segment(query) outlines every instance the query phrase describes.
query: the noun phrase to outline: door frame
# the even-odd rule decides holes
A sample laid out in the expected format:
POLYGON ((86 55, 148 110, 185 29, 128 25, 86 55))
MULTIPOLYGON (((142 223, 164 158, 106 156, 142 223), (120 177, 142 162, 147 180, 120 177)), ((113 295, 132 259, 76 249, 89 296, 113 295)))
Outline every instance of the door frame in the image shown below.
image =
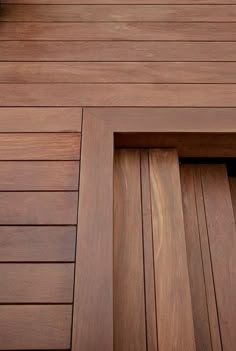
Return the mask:
POLYGON ((177 147, 184 156, 215 157, 236 157, 236 109, 232 108, 85 108, 83 116, 80 186, 76 262, 72 340, 72 351, 113 351, 113 345, 113 158, 116 142, 120 146, 138 147, 142 146, 155 147, 177 147), (163 144, 163 140, 171 140, 171 145, 163 144), (205 144, 201 148, 203 139, 205 144))

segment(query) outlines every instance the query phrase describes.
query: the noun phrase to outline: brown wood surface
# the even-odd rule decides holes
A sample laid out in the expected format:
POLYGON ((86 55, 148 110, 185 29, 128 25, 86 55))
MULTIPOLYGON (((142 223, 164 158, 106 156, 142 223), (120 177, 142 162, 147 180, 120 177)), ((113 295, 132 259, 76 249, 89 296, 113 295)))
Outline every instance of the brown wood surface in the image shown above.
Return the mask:
MULTIPOLYGON (((0 63, 0 83, 61 83, 65 82, 70 83, 236 83, 236 62, 217 62, 179 62, 131 63, 109 62, 103 63, 85 62, 77 63, 73 62, 59 63, 52 62, 36 63, 26 63, 22 62, 12 63, 0 63)), ((57 124, 57 116, 54 115, 54 123, 57 124)), ((74 117, 78 118, 78 111, 75 116, 75 113, 72 109, 74 117)), ((66 111, 64 111, 64 119, 66 115, 66 111)), ((59 109, 59 117, 61 114, 59 109)))
POLYGON ((111 21, 116 22, 133 21, 188 22, 194 21, 195 22, 235 22, 236 12, 236 6, 218 5, 170 5, 119 5, 115 6, 111 5, 96 5, 92 6, 80 5, 38 5, 18 5, 13 4, 1 6, 1 12, 0 21, 15 22, 15 21, 30 22, 74 22, 111 21))
POLYGON ((182 205, 180 182, 177 154, 175 150, 162 150, 154 149, 149 151, 152 214, 154 245, 154 255, 156 287, 157 317, 159 348, 160 351, 172 351, 173 347, 177 350, 195 350, 195 343, 189 279, 188 272, 182 205))
POLYGON ((22 161, 0 161, 0 191, 38 191, 42 190, 53 191, 59 190, 62 191, 71 191, 78 190, 79 166, 79 162, 63 161, 22 161))
POLYGON ((150 42, 146 41, 108 41, 65 41, 61 40, 53 41, 24 41, 0 41, 0 61, 79 61, 130 61, 134 62, 143 61, 201 61, 236 61, 236 42, 199 42, 154 41, 150 42))
POLYGON ((108 23, 99 23, 97 22, 87 23, 10 23, 2 22, 0 28, 0 34, 1 40, 89 40, 142 40, 146 41, 155 40, 205 41, 234 41, 236 34, 236 23, 185 23, 149 22, 128 22, 116 23, 112 22, 108 23))
POLYGON ((236 317, 235 290, 236 292, 236 258, 235 254, 236 246, 236 230, 230 192, 229 184, 226 169, 223 165, 202 166, 201 170, 202 182, 208 231, 214 279, 220 326, 222 340, 223 350, 230 351, 236 348, 236 337, 235 333, 236 317))
POLYGON ((35 264, 23 263, 19 264, 15 263, 2 263, 0 266, 0 278, 1 282, 0 289, 0 303, 72 303, 73 290, 74 264, 35 264))
POLYGON ((143 244, 142 231, 142 220, 140 176, 140 151, 119 150, 115 152, 114 165, 114 267, 114 339, 114 351, 129 350, 146 351, 146 346, 145 304, 144 289, 143 244))
POLYGON ((221 332, 219 322, 219 318, 215 290, 214 278, 212 268, 211 254, 208 234, 208 230, 205 211, 205 206, 203 194, 201 174, 201 166, 195 166, 193 170, 194 174, 195 195, 198 220, 199 232, 199 237, 201 245, 201 250, 205 281, 205 286, 207 299, 209 323, 211 334, 212 351, 222 351, 222 347, 221 332))
POLYGON ((1 349, 6 350, 13 350, 17 349, 21 350, 44 349, 70 349, 71 318, 72 312, 72 306, 68 305, 57 305, 53 306, 47 305, 0 305, 0 335, 1 349))
POLYGON ((194 166, 188 165, 181 165, 180 169, 181 173, 181 184, 183 204, 186 243, 188 264, 192 304, 194 327, 195 331, 196 349, 198 351, 212 351, 211 339, 211 335, 209 327, 209 321, 207 301, 207 297, 205 289, 205 279, 203 267, 200 237, 199 232, 198 215, 195 198, 195 178, 194 180, 195 170, 194 166))
POLYGON ((236 222, 236 177, 230 177, 229 179, 230 183, 231 195, 234 212, 235 218, 235 224, 236 222))
MULTIPOLYGON (((196 107, 210 107, 214 106, 229 107, 236 107, 236 84, 101 84, 98 89, 98 84, 4 84, 0 84, 0 104, 3 106, 44 106, 50 104, 56 106, 110 106, 141 106, 162 106, 173 107, 177 106, 196 107)), ((56 137, 64 140, 68 138, 66 145, 76 139, 76 152, 78 152, 78 142, 79 136, 60 136, 56 137)), ((54 151, 61 153, 60 147, 54 151)), ((7 143, 8 147, 10 142, 8 139, 7 143)))
POLYGON ((77 208, 78 192, 0 192, 0 224, 5 225, 19 224, 24 225, 41 225, 46 224, 57 225, 64 224, 72 225, 77 223, 77 208))
POLYGON ((80 133, 0 133, 0 161, 7 160, 80 160, 80 133))
POLYGON ((113 349, 113 234, 113 140, 113 135, 98 119, 86 118, 83 123, 84 132, 83 132, 80 187, 78 222, 77 258, 75 281, 73 326, 72 349, 75 351, 109 351, 113 349))
POLYGON ((75 260, 75 249, 76 227, 72 227, 64 226, 60 227, 44 226, 1 226, 0 231, 0 262, 52 262, 64 262, 62 261, 71 262, 75 260))
POLYGON ((40 108, 0 108, 0 132, 68 132, 81 132, 82 109, 78 108, 40 108))
POLYGON ((147 345, 147 351, 158 351, 157 329, 156 306, 155 287, 154 268, 154 259, 153 236, 152 222, 151 205, 150 180, 149 171, 149 152, 146 150, 141 150, 141 192, 142 200, 141 199, 142 210, 143 241, 144 265, 145 288, 146 308, 146 323, 147 345))

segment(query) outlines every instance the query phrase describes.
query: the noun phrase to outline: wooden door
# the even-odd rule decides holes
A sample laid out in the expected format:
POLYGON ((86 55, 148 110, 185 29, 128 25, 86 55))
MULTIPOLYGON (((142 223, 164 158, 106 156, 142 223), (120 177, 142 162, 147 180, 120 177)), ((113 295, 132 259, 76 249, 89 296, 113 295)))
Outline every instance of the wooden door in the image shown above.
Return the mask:
POLYGON ((177 151, 173 149, 120 149, 115 151, 114 174, 114 277, 113 281, 114 299, 114 351, 232 351, 236 349, 236 239, 235 222, 232 203, 235 207, 235 178, 230 179, 230 187, 226 168, 223 164, 203 165, 179 164, 177 151))

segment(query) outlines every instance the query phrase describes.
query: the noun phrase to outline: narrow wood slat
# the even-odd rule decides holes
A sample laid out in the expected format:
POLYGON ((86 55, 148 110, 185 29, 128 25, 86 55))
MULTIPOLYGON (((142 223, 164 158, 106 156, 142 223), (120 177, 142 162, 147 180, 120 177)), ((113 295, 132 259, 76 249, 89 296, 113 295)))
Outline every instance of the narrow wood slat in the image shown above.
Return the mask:
POLYGON ((193 318, 195 331, 196 349, 198 351, 212 351, 211 340, 211 335, 209 327, 209 321, 207 301, 205 286, 205 281, 202 258, 201 245, 199 234, 198 215, 195 198, 195 189, 194 176, 195 170, 193 166, 189 165, 181 165, 181 184, 183 204, 185 231, 187 254, 190 283, 191 294, 193 313, 193 318))
POLYGON ((114 169, 114 351, 129 350, 146 351, 145 310, 143 258, 142 224, 141 209, 140 167, 140 154, 139 150, 132 151, 124 150, 115 152, 114 169))
MULTIPOLYGON (((100 83, 187 83, 236 83, 236 63, 212 63, 200 62, 202 63, 179 62, 172 63, 168 62, 150 63, 112 63, 108 62, 104 63, 73 63, 69 62, 63 63, 51 63, 47 62, 43 63, 21 63, 0 63, 0 82, 3 83, 93 83, 97 82, 100 83)), ((53 122, 57 124, 57 115, 53 122)))
POLYGON ((1 14, 0 21, 18 21, 41 22, 65 22, 112 21, 116 22, 131 21, 158 21, 162 22, 166 21, 181 22, 204 22, 202 21, 211 22, 235 22, 236 10, 236 6, 216 5, 157 5, 119 5, 115 6, 111 5, 58 5, 57 6, 51 5, 20 5, 12 4, 1 6, 1 14))
POLYGON ((27 264, 2 263, 0 266, 0 277, 1 281, 0 290, 0 303, 72 303, 73 295, 73 288, 74 266, 73 264, 27 264))
MULTIPOLYGON (((78 108, 10 108, 0 108, 0 113, 1 117, 0 124, 0 132, 81 132, 82 113, 82 109, 78 108)), ((31 65, 28 62, 27 65, 31 65)))
POLYGON ((80 133, 8 133, 0 133, 0 160, 79 160, 80 156, 80 133))
POLYGON ((231 177, 229 178, 230 182, 231 195, 234 212, 235 218, 235 224, 236 222, 236 177, 231 177))
POLYGON ((222 165, 212 165, 201 168, 203 191, 210 246, 212 263, 219 317, 222 340, 223 350, 232 350, 236 348, 236 336, 234 327, 236 324, 236 306, 235 302, 236 280, 236 258, 235 254, 236 248, 236 230, 227 173, 226 168, 222 165))
POLYGON ((46 224, 57 225, 64 224, 72 225, 77 223, 77 210, 78 192, 0 192, 0 224, 3 225, 21 225, 41 225, 46 224))
POLYGON ((157 317, 159 348, 160 351, 172 351, 173 349, 186 351, 195 350, 194 332, 190 290, 187 261, 181 193, 178 160, 175 150, 167 150, 155 149, 149 151, 152 213, 154 244, 154 254, 156 287, 157 317))
POLYGON ((0 262, 51 262, 64 262, 62 261, 71 262, 75 260, 75 251, 76 229, 75 227, 60 227, 38 226, 33 227, 29 226, 2 226, 0 229, 0 262))
POLYGON ((141 150, 141 193, 142 199, 141 203, 142 207, 142 222, 143 230, 144 262, 145 291, 146 307, 146 323, 147 343, 147 347, 148 351, 157 351, 158 349, 157 331, 156 310, 155 286, 154 261, 153 236, 152 228, 151 205, 150 183, 149 170, 149 154, 147 150, 141 150))
POLYGON ((211 254, 209 243, 208 230, 205 212, 205 207, 203 193, 202 189, 201 170, 201 166, 194 166, 194 179, 195 191, 196 205, 198 220, 199 232, 199 236, 201 244, 201 249, 203 265, 205 280, 205 284, 207 299, 208 311, 209 323, 211 334, 212 351, 222 351, 221 333, 220 328, 218 314, 217 304, 215 292, 214 278, 212 269, 211 254))
POLYGON ((17 349, 21 350, 44 349, 70 349, 71 320, 72 314, 72 307, 69 305, 27 305, 0 305, 0 332, 1 350, 12 350, 17 349))
POLYGON ((234 41, 236 36, 236 23, 178 23, 138 22, 134 23, 130 22, 117 23, 113 22, 107 23, 98 23, 94 22, 92 23, 2 23, 0 27, 0 34, 1 40, 148 40, 162 40, 207 41, 234 41))
POLYGON ((37 190, 38 191, 43 190, 52 191, 58 190, 69 191, 78 190, 79 168, 79 162, 75 161, 52 161, 54 162, 46 161, 0 161, 0 191, 33 191, 37 190))
MULTIPOLYGON (((128 106, 163 106, 210 107, 214 106, 227 107, 236 107, 236 85, 232 84, 158 84, 103 84, 99 86, 96 84, 58 84, 54 85, 48 84, 0 84, 0 104, 3 106, 44 106, 49 104, 56 106, 128 106)), ((35 147, 39 153, 38 141, 34 146, 37 136, 11 136, 0 136, 0 158, 2 153, 6 157, 16 157, 16 143, 19 147, 19 159, 25 159, 24 153, 32 158, 36 157, 35 147), (30 148, 25 149, 25 142, 22 147, 22 139, 29 139, 30 148), (15 144, 11 145, 11 140, 13 143, 15 138, 15 144), (10 147, 14 150, 10 154, 10 147), (21 141, 17 144, 17 138, 21 141)), ((52 142, 53 155, 49 155, 55 159, 78 159, 79 141, 80 135, 59 135, 55 136, 55 143, 52 136, 38 136, 39 141, 40 139, 44 140, 49 144, 52 142), (57 147, 60 142, 63 147, 57 147)), ((37 158, 48 156, 50 150, 40 148, 40 152, 44 155, 37 155, 37 158)))
POLYGON ((91 41, 87 42, 79 41, 8 41, 0 41, 0 61, 236 61, 236 42, 159 42, 137 41, 133 42, 121 41, 91 41))
MULTIPOLYGON (((127 0, 70 0, 70 4, 123 4, 127 4, 127 0)), ((185 0, 148 0, 149 5, 150 4, 186 4, 185 0)), ((188 0, 188 4, 192 5, 197 4, 222 4, 224 0, 188 0)), ((2 0, 2 3, 12 4, 35 4, 34 0, 2 0)), ((66 4, 66 0, 37 0, 37 4, 66 4)), ((129 0, 129 4, 144 4, 147 2, 144 0, 129 0)), ((227 0, 227 4, 236 4, 235 0, 227 0)))

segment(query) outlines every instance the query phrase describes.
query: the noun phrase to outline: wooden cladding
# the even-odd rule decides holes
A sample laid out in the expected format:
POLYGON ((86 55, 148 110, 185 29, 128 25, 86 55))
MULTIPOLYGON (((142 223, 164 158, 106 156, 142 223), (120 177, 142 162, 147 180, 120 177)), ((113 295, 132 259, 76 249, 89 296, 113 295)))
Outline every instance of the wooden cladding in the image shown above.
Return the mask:
POLYGON ((114 298, 114 350, 123 350, 132 349, 133 345, 138 350, 174 350, 195 350, 195 342, 197 351, 218 351, 233 350, 236 346, 234 327, 236 323, 235 302, 236 279, 235 270, 236 229, 232 203, 235 204, 234 178, 230 178, 231 190, 225 165, 198 165, 184 164, 179 166, 177 153, 173 150, 158 149, 140 150, 119 149, 115 151, 114 174, 114 276, 113 280, 114 298))

